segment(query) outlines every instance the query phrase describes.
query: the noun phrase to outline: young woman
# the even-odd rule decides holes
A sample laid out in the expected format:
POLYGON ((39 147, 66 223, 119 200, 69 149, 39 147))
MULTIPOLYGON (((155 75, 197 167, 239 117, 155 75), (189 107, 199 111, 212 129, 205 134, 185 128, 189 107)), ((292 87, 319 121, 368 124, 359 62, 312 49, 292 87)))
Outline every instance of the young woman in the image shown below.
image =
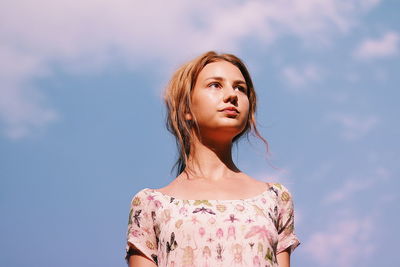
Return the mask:
POLYGON ((233 162, 231 152, 233 144, 241 137, 252 131, 267 144, 257 131, 255 118, 256 96, 251 78, 246 67, 240 59, 233 55, 208 52, 182 66, 173 76, 165 93, 165 100, 167 107, 167 128, 176 138, 180 156, 177 162, 178 176, 166 187, 158 189, 143 188, 132 198, 127 234, 126 259, 130 267, 179 266, 189 267, 220 266, 257 266, 286 267, 290 266, 290 254, 300 243, 294 232, 294 207, 290 192, 282 184, 258 181, 242 172, 233 162))

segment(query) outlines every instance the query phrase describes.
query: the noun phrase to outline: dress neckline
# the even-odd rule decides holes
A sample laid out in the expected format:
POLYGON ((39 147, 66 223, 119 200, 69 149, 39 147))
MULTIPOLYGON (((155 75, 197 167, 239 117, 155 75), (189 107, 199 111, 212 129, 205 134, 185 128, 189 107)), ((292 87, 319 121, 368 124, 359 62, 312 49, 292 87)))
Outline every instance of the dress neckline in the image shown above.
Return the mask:
POLYGON ((153 193, 163 196, 163 197, 172 198, 176 200, 185 201, 192 201, 192 202, 196 201, 200 201, 219 202, 225 202, 244 201, 251 201, 259 198, 263 196, 268 192, 269 192, 271 187, 272 187, 271 183, 265 182, 265 185, 266 183, 268 187, 262 192, 258 194, 251 197, 238 199, 184 199, 175 197, 161 192, 156 190, 156 189, 145 188, 144 190, 148 190, 152 192, 153 193))

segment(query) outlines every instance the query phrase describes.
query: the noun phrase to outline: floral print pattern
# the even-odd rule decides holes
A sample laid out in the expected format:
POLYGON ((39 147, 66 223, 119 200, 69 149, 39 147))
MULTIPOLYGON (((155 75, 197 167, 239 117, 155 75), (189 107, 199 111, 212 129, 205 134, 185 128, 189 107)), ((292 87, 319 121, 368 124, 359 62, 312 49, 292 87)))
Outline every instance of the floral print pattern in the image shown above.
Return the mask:
POLYGON ((276 255, 288 248, 292 252, 300 243, 294 231, 294 207, 291 195, 287 188, 278 183, 267 183, 268 187, 266 191, 252 198, 233 200, 185 200, 171 197, 153 189, 145 188, 138 192, 132 199, 128 224, 126 254, 127 262, 132 252, 131 243, 155 263, 159 266, 193 267, 222 266, 234 267, 239 266, 249 266, 258 267, 263 266, 274 267, 278 266, 276 255))

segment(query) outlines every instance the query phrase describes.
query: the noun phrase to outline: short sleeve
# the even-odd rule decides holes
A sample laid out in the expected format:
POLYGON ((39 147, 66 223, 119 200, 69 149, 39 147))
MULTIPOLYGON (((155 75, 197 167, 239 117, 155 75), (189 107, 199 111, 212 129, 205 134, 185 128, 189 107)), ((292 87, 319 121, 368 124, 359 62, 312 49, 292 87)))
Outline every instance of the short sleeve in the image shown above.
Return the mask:
POLYGON ((132 244, 146 256, 157 264, 157 239, 154 224, 156 215, 154 202, 151 195, 143 189, 134 196, 131 202, 129 215, 127 235, 126 254, 125 260, 129 263, 129 258, 134 252, 132 244))
POLYGON ((285 250, 290 247, 290 253, 292 253, 295 248, 301 244, 295 233, 294 220, 294 206, 292 196, 287 188, 281 184, 274 184, 279 188, 278 193, 279 191, 278 198, 279 211, 278 220, 278 241, 277 254, 285 250))

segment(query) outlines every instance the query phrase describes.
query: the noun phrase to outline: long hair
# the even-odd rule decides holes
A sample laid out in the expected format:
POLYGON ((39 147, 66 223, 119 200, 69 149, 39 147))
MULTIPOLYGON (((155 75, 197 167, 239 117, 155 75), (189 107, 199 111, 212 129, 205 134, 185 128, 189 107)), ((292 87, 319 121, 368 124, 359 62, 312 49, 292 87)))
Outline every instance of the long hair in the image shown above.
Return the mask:
POLYGON ((249 115, 244 129, 232 139, 235 144, 244 134, 248 139, 248 133, 251 132, 265 143, 268 153, 268 142, 262 137, 257 129, 255 116, 256 110, 256 95, 251 77, 244 63, 237 56, 230 54, 218 54, 214 51, 210 51, 188 62, 179 68, 173 75, 164 93, 164 99, 167 109, 166 124, 167 130, 174 135, 179 153, 179 157, 173 167, 173 169, 177 167, 177 175, 183 172, 186 167, 188 158, 191 151, 191 145, 194 138, 192 128, 194 127, 198 128, 196 119, 188 120, 184 117, 187 113, 192 114, 191 109, 191 95, 199 74, 206 65, 215 62, 222 61, 226 61, 236 66, 240 71, 245 79, 247 87, 247 96, 249 100, 249 115))

